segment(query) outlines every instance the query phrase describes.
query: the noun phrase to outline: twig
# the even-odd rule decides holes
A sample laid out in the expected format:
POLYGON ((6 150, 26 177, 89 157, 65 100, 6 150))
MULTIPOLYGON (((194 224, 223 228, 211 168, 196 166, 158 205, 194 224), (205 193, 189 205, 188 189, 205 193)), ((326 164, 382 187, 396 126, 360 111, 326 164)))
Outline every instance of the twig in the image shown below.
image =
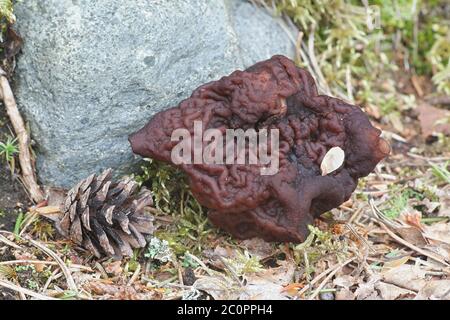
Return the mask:
POLYGON ((219 256, 220 261, 223 263, 226 268, 227 269, 228 269, 232 277, 239 285, 239 286, 243 287, 244 286, 235 271, 222 256, 219 256))
POLYGON ((325 270, 317 276, 308 284, 297 293, 297 294, 300 298, 302 294, 303 294, 317 282, 329 273, 333 271, 336 266, 332 266, 325 270))
POLYGON ((38 203, 44 200, 44 195, 41 189, 37 183, 33 168, 32 166, 30 150, 30 137, 25 127, 23 119, 19 111, 12 91, 4 70, 0 66, 0 94, 13 127, 17 136, 19 145, 19 160, 22 171, 22 179, 31 196, 32 200, 38 203))
POLYGON ((326 277, 316 289, 313 293, 313 294, 307 299, 312 300, 319 294, 322 289, 331 278, 342 268, 346 265, 353 261, 356 258, 354 257, 353 257, 349 259, 335 267, 331 273, 326 277))
POLYGON ((8 239, 4 236, 0 234, 0 242, 2 242, 16 249, 21 250, 22 250, 22 247, 19 246, 13 242, 8 239))
POLYGON ((45 292, 51 283, 51 282, 55 280, 60 276, 61 276, 60 269, 58 268, 56 268, 51 274, 49 278, 47 280, 42 290, 42 292, 45 292))
POLYGON ((450 266, 450 264, 446 262, 444 258, 438 255, 431 252, 426 251, 410 243, 398 236, 387 227, 383 222, 375 220, 378 222, 378 223, 386 232, 390 236, 399 243, 415 251, 420 254, 428 257, 446 266, 450 266))
POLYGON ((50 256, 57 262, 63 273, 66 278, 68 288, 76 293, 78 293, 78 289, 73 279, 70 271, 66 265, 61 259, 58 255, 44 245, 39 243, 39 242, 33 240, 27 236, 23 237, 31 243, 31 244, 45 252, 46 254, 50 256))
POLYGON ((374 218, 373 220, 380 225, 389 236, 399 243, 415 251, 420 254, 428 257, 446 266, 450 266, 450 264, 446 261, 444 257, 429 251, 424 250, 410 243, 394 233, 387 225, 395 229, 402 226, 401 225, 388 220, 378 208, 374 205, 373 199, 370 199, 369 202, 374 218))
MULTIPOLYGON (((58 265, 59 267, 59 263, 54 261, 33 260, 29 260, 25 259, 23 260, 18 260, 4 261, 0 262, 0 265, 4 265, 23 264, 35 264, 54 265, 58 265)), ((71 264, 69 269, 83 270, 85 271, 92 272, 93 270, 89 267, 81 265, 75 264, 71 264)))
POLYGON ((196 261, 202 268, 203 270, 207 272, 209 276, 213 276, 214 274, 211 269, 206 266, 199 258, 192 254, 188 252, 186 252, 186 256, 187 255, 192 259, 196 261))
POLYGON ((129 281, 128 280, 127 286, 130 286, 135 282, 139 275, 141 270, 141 266, 142 265, 138 264, 136 269, 129 281))
POLYGON ((58 299, 40 294, 25 288, 23 288, 12 283, 6 280, 4 280, 0 279, 0 286, 4 287, 17 292, 20 293, 25 294, 34 298, 42 300, 60 300, 58 299))

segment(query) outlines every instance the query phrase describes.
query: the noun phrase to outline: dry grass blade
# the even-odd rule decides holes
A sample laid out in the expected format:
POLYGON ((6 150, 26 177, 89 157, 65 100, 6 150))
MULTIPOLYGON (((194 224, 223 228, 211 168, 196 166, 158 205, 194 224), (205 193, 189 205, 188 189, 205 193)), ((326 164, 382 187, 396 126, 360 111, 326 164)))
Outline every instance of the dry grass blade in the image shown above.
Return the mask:
POLYGON ((0 234, 0 242, 2 242, 9 246, 10 246, 16 249, 21 250, 22 248, 18 245, 8 239, 4 236, 0 234))
POLYGON ((450 265, 445 259, 445 258, 432 252, 424 250, 410 243, 398 236, 393 232, 383 223, 379 221, 377 221, 382 228, 386 231, 386 233, 399 243, 415 251, 420 254, 428 257, 448 267, 450 265))
POLYGON ((316 283, 324 277, 328 275, 330 273, 334 272, 336 266, 332 266, 325 270, 317 276, 308 284, 300 290, 297 294, 299 296, 301 296, 316 283))
POLYGON ((45 253, 54 259, 58 264, 66 278, 68 287, 68 289, 74 292, 78 293, 78 289, 73 278, 69 269, 57 254, 44 245, 39 243, 39 242, 33 240, 29 237, 27 236, 23 238, 28 241, 34 246, 40 249, 45 253))
POLYGON ((313 300, 320 292, 329 280, 342 268, 346 265, 353 261, 356 258, 354 257, 353 257, 338 265, 334 267, 333 271, 328 274, 328 275, 321 283, 316 289, 313 293, 308 299, 309 300, 313 300))
MULTIPOLYGON (((5 265, 24 264, 33 264, 54 265, 58 265, 59 267, 59 263, 55 261, 32 260, 31 260, 24 259, 22 260, 16 260, 4 261, 0 262, 0 265, 5 265)), ((76 269, 90 272, 94 271, 89 267, 85 266, 76 264, 71 264, 70 269, 76 269)))
POLYGON ((397 224, 391 221, 382 214, 380 210, 376 207, 372 199, 369 201, 372 212, 374 217, 374 221, 379 224, 386 233, 397 242, 417 252, 418 253, 436 261, 446 266, 450 266, 450 265, 445 258, 439 255, 429 251, 420 248, 410 243, 394 233, 386 224, 388 224, 395 229, 397 224))
POLYGON ((20 294, 24 294, 40 300, 60 300, 58 299, 41 294, 35 292, 25 288, 23 288, 10 282, 9 281, 0 279, 0 286, 14 291, 19 293, 20 294))

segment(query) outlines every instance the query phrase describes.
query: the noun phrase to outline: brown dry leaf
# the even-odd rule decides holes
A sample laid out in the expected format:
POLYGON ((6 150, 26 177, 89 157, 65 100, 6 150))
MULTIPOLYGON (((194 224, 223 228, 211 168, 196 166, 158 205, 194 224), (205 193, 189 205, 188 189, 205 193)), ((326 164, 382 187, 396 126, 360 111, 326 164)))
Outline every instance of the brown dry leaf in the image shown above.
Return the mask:
POLYGON ((121 261, 119 260, 117 261, 112 262, 105 264, 104 263, 104 268, 107 273, 116 276, 120 275, 123 271, 123 269, 121 266, 121 261))
POLYGON ((326 153, 320 165, 322 176, 324 176, 336 170, 341 167, 343 163, 345 158, 345 154, 343 150, 339 147, 333 147, 326 153))
POLYGON ((222 258, 231 258, 235 256, 236 252, 237 251, 233 250, 219 246, 215 246, 214 250, 205 250, 203 253, 204 256, 208 258, 208 264, 220 270, 224 270, 226 268, 222 260, 222 258))
POLYGON ((60 206, 63 204, 67 194, 67 190, 63 188, 44 186, 44 191, 46 195, 48 204, 46 205, 51 206, 60 206))
POLYGON ((402 288, 418 292, 428 281, 424 278, 426 278, 426 272, 417 266, 413 265, 408 265, 404 264, 398 267, 388 270, 382 274, 383 281, 387 283, 393 284, 402 288))
POLYGON ((450 223, 434 223, 434 224, 427 226, 423 227, 425 228, 424 236, 429 239, 432 240, 442 242, 447 244, 450 245, 450 223))
POLYGON ((274 253, 274 248, 273 244, 265 241, 259 238, 254 238, 250 239, 244 240, 240 242, 240 246, 244 247, 251 255, 256 257, 260 260, 267 258, 273 255, 274 253))
POLYGON ((333 281, 333 285, 347 289, 348 289, 352 286, 358 282, 358 280, 362 280, 349 275, 343 275, 336 277, 333 281))
POLYGON ((443 133, 449 136, 450 132, 450 111, 434 107, 427 103, 423 102, 418 106, 417 110, 419 113, 419 119, 423 137, 427 137, 435 133, 443 133))
POLYGON ((400 228, 396 228, 395 230, 402 238, 408 242, 420 247, 426 246, 429 243, 423 235, 422 231, 415 227, 402 227, 400 228))
POLYGON ((383 267, 381 272, 383 273, 394 268, 397 268, 405 264, 410 258, 410 256, 405 256, 398 259, 392 260, 384 263, 383 267))
POLYGON ((0 56, 1 59, 8 59, 13 57, 18 54, 23 44, 23 40, 19 33, 15 30, 11 24, 8 24, 7 26, 5 38, 7 40, 1 43, 0 42, 0 47, 4 49, 0 56))
POLYGON ((59 220, 62 214, 59 207, 55 206, 46 206, 44 207, 32 208, 31 211, 37 213, 42 216, 50 220, 55 222, 59 220))
POLYGON ((450 300, 450 280, 435 280, 428 282, 425 286, 421 288, 417 295, 415 299, 418 300, 450 300))
POLYGON ((282 289, 281 292, 285 293, 291 296, 296 296, 301 289, 305 286, 303 283, 293 283, 289 284, 282 289))
POLYGON ((284 286, 288 285, 293 280, 296 267, 295 263, 290 261, 282 261, 280 267, 269 269, 246 277, 247 282, 245 287, 240 296, 240 300, 286 300, 287 293, 283 292, 284 286))
POLYGON ((354 293, 356 297, 357 300, 376 300, 380 299, 380 298, 376 289, 375 290, 375 285, 380 281, 381 277, 378 275, 372 275, 367 282, 363 282, 359 283, 358 287, 355 291, 354 293))
POLYGON ((375 286, 375 288, 379 291, 381 296, 383 300, 394 300, 408 297, 413 298, 416 294, 415 292, 402 288, 399 287, 395 285, 379 281, 375 286))
POLYGON ((401 213, 400 218, 401 220, 405 222, 409 225, 415 227, 420 230, 423 231, 423 226, 421 222, 422 217, 422 213, 420 211, 410 208, 409 209, 401 213))
POLYGON ((335 297, 336 300, 355 300, 356 298, 355 294, 353 292, 346 288, 342 288, 336 292, 335 297))
POLYGON ((206 276, 198 278, 193 285, 193 288, 197 290, 203 291, 210 295, 215 300, 236 300, 239 296, 242 289, 238 283, 234 280, 222 274, 216 274, 213 276, 206 276))

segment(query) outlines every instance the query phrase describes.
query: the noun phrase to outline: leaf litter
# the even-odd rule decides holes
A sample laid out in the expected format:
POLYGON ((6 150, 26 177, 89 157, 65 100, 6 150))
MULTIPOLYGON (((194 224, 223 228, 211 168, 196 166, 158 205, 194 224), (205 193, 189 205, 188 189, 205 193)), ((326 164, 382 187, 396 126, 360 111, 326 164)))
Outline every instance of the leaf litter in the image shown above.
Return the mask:
MULTIPOLYGON (((301 244, 268 243, 258 239, 239 241, 212 227, 208 222, 205 212, 189 192, 185 178, 172 168, 162 167, 154 162, 149 162, 135 181, 152 189, 156 208, 153 212, 157 229, 146 248, 135 250, 132 257, 117 261, 107 258, 97 259, 74 244, 58 237, 41 214, 52 214, 51 208, 32 208, 17 221, 14 232, 0 230, 0 298, 33 299, 153 299, 292 299, 334 299, 338 300, 397 299, 450 299, 450 158, 448 128, 448 110, 442 108, 448 96, 441 97, 444 103, 430 103, 440 97, 428 96, 427 81, 419 81, 413 77, 407 81, 381 83, 382 94, 373 91, 371 96, 363 97, 365 110, 380 129, 392 148, 391 156, 378 166, 375 171, 363 180, 347 202, 316 220, 306 241, 301 244), (411 81, 416 97, 399 92, 399 86, 411 81)), ((322 174, 328 174, 340 167, 345 156, 338 151, 332 150, 324 160, 322 174)), ((379 84, 373 79, 359 81, 354 83, 339 80, 339 86, 358 89, 367 95, 369 83, 379 84)), ((328 90, 328 85, 315 64, 311 63, 323 87, 328 90)), ((305 57, 305 47, 300 42, 298 55, 305 57)), ((61 197, 56 190, 48 193, 56 198, 61 197)), ((347 98, 341 89, 338 96, 347 98)), ((409 73, 398 70, 407 78, 409 73)), ((317 59, 312 51, 310 59, 317 59)), ((314 37, 308 37, 314 46, 314 37)), ((350 71, 356 76, 357 69, 350 71)))

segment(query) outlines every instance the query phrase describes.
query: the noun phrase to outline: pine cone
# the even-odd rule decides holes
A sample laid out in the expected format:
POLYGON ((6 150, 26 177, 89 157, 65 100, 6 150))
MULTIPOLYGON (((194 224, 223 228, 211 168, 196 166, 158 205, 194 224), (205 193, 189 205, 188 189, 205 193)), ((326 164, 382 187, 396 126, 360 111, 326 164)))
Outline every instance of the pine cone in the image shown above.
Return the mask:
POLYGON ((154 231, 153 222, 153 217, 144 213, 144 208, 153 204, 151 192, 143 187, 139 193, 137 183, 130 178, 124 178, 116 183, 111 181, 112 169, 107 169, 98 176, 94 174, 81 181, 69 191, 62 207, 63 216, 59 223, 58 228, 62 234, 91 252, 98 258, 105 255, 132 256, 132 248, 141 248, 146 246, 146 240, 143 234, 150 234, 154 231))

